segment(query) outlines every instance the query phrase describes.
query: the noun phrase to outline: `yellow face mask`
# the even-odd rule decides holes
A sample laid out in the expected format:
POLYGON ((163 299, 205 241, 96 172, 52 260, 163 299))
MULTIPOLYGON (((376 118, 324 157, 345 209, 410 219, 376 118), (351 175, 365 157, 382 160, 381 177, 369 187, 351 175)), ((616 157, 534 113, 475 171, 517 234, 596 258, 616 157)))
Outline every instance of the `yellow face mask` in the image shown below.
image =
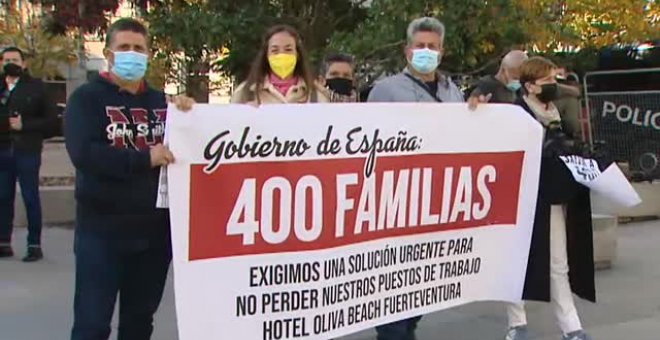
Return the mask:
POLYGON ((279 53, 268 57, 268 61, 271 69, 273 73, 282 79, 286 79, 292 75, 295 69, 297 62, 297 56, 294 54, 279 53))

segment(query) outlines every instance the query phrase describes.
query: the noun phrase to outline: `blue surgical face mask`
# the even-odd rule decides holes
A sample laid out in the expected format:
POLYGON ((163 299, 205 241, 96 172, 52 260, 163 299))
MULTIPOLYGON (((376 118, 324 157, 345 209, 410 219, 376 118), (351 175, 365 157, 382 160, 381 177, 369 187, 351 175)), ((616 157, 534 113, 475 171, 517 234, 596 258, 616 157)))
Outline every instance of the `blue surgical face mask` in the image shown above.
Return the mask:
POLYGON ((136 81, 142 79, 146 73, 148 62, 148 58, 146 54, 133 51, 114 51, 114 63, 112 66, 111 71, 122 80, 131 81, 136 81))
POLYGON ((434 72, 437 68, 439 64, 440 58, 440 53, 437 51, 431 50, 427 48, 422 49, 414 49, 411 61, 411 65, 414 70, 422 74, 428 74, 434 72))
POLYGON ((516 92, 521 88, 521 84, 519 80, 511 80, 506 86, 508 89, 514 92, 516 92))

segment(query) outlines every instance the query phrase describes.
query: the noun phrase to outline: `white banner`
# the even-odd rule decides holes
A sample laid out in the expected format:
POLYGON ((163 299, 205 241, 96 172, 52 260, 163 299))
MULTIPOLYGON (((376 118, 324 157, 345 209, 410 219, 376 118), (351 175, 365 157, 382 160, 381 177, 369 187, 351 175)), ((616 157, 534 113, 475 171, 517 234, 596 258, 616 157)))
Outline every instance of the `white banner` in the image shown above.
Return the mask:
POLYGON ((331 339, 382 324, 472 302, 488 300, 519 301, 523 287, 537 194, 542 138, 542 127, 518 107, 507 105, 485 105, 471 113, 465 104, 311 104, 303 105, 267 105, 260 108, 238 105, 197 105, 191 113, 181 113, 171 108, 168 117, 168 141, 177 161, 167 169, 172 229, 177 313, 180 340, 217 339, 331 339))

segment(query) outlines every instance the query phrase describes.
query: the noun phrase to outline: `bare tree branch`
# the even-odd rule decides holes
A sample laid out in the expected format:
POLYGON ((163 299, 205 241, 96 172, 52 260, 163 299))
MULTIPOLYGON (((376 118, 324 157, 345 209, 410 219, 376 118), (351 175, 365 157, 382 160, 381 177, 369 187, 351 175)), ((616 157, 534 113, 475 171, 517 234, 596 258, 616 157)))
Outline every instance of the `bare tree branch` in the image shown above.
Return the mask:
POLYGON ((501 60, 509 51, 509 50, 504 51, 506 52, 501 52, 498 56, 491 59, 478 68, 468 72, 456 72, 450 73, 451 76, 458 75, 473 75, 478 74, 495 64, 498 64, 501 60))
POLYGON ((369 53, 364 56, 364 59, 367 59, 371 57, 381 51, 385 49, 392 48, 400 45, 406 42, 404 41, 406 40, 400 40, 398 41, 386 44, 376 48, 369 53))

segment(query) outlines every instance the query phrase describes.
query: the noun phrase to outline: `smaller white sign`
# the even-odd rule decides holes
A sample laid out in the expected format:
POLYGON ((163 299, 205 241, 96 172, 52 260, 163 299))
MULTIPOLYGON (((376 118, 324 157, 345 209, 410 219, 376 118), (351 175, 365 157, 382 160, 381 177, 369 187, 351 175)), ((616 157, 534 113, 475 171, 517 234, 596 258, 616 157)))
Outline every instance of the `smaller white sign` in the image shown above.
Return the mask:
MULTIPOLYGON (((168 185, 167 166, 162 166, 160 169, 157 198, 156 204, 156 208, 168 209, 169 207, 168 185)), ((168 130, 166 125, 165 132, 163 137, 164 145, 168 145, 169 140, 168 137, 168 130)))
POLYGON ((168 186, 167 175, 167 168, 168 167, 164 166, 160 168, 158 188, 158 193, 157 198, 156 207, 165 209, 169 208, 168 186))
POLYGON ((612 202, 628 208, 633 207, 641 203, 641 199, 626 177, 614 162, 602 173, 596 160, 573 155, 570 156, 560 156, 561 159, 571 172, 576 181, 589 188, 594 192, 606 198, 612 202))
POLYGON ((640 197, 617 165, 613 163, 595 180, 588 186, 592 191, 606 198, 615 203, 627 208, 633 207, 641 203, 642 201, 640 197))
POLYGON ((560 156, 560 158, 568 168, 571 172, 576 181, 586 186, 600 176, 601 174, 597 161, 593 159, 584 158, 576 155, 570 155, 568 156, 560 156))

